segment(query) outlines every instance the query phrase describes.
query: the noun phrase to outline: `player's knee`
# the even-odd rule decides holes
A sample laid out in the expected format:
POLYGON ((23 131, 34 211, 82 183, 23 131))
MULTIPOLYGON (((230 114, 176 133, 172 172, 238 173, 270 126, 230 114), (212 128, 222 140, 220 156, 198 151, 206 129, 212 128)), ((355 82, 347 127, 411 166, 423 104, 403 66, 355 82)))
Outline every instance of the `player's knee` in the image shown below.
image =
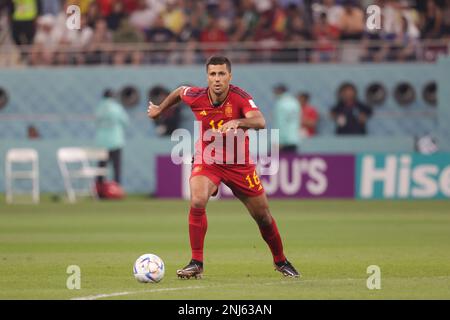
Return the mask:
POLYGON ((191 207, 198 209, 206 208, 206 203, 207 205, 208 198, 203 196, 192 196, 191 199, 191 207))
POLYGON ((262 217, 257 221, 258 225, 263 227, 268 226, 272 224, 272 219, 270 215, 267 215, 262 217))

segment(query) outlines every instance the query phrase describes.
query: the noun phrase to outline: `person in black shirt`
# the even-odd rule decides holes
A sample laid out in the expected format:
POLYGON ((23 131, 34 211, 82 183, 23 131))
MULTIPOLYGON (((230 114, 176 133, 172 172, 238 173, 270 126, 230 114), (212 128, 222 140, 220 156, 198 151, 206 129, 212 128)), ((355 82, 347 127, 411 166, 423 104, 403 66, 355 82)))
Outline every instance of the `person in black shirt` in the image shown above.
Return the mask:
POLYGON ((331 116, 336 124, 336 134, 359 134, 363 135, 367 133, 366 124, 368 119, 372 114, 372 109, 357 100, 357 91, 355 86, 350 83, 346 83, 339 88, 339 101, 331 110, 331 116))
POLYGON ((155 50, 152 51, 151 58, 151 63, 157 63, 161 64, 167 63, 169 57, 173 50, 176 39, 176 35, 169 29, 165 25, 163 17, 160 14, 156 19, 154 26, 146 31, 146 35, 147 41, 155 45, 155 50))

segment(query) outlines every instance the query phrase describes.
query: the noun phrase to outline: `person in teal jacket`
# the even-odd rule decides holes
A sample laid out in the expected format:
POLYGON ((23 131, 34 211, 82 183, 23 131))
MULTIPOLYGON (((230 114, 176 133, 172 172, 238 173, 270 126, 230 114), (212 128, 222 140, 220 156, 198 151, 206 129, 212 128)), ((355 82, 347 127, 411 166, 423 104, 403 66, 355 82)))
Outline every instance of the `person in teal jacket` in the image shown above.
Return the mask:
MULTIPOLYGON (((114 92, 110 89, 106 89, 103 95, 103 99, 97 107, 95 111, 96 125, 96 145, 101 148, 107 149, 109 154, 108 161, 100 161, 99 166, 105 168, 108 162, 112 162, 114 174, 114 181, 120 184, 121 182, 121 157, 122 149, 125 144, 125 128, 129 122, 129 118, 122 105, 117 102, 114 98, 114 92)), ((103 184, 103 177, 98 177, 97 180, 98 184, 103 184)))
POLYGON ((296 152, 300 140, 299 131, 301 119, 301 107, 296 97, 289 93, 287 87, 283 84, 279 84, 275 86, 273 91, 276 97, 276 102, 273 111, 273 123, 272 127, 275 129, 279 129, 279 144, 280 152, 296 152))

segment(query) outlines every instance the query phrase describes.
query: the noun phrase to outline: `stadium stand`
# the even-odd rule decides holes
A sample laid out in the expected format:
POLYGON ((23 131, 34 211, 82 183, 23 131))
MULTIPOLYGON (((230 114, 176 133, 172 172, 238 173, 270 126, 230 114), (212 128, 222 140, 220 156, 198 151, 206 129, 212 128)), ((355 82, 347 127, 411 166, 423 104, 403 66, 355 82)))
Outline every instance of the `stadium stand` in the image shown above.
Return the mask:
POLYGON ((247 0, 243 1, 227 0, 222 1, 176 0, 27 0, 29 12, 19 13, 15 0, 6 0, 0 9, 2 30, 0 40, 3 64, 16 65, 148 64, 183 64, 202 63, 207 56, 219 52, 226 52, 234 62, 248 63, 261 62, 298 62, 321 63, 325 62, 435 61, 439 53, 447 53, 450 34, 450 1, 436 0, 421 1, 407 0, 398 1, 386 0, 369 1, 359 0, 247 0), (381 8, 383 27, 372 31, 366 26, 367 7, 374 4, 381 8), (77 5, 81 8, 80 31, 66 29, 67 18, 74 12, 66 13, 70 5, 77 5))

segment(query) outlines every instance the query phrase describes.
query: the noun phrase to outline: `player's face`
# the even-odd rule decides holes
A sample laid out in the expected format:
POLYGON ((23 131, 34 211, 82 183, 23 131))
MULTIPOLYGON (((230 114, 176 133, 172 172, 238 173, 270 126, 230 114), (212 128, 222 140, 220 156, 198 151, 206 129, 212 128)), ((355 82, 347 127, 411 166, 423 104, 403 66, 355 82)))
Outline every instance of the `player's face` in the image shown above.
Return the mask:
POLYGON ((356 96, 356 92, 352 88, 348 87, 344 89, 342 93, 342 98, 346 103, 350 103, 354 102, 356 96))
POLYGON ((208 74, 207 78, 208 84, 209 89, 213 91, 214 93, 219 96, 228 90, 229 85, 232 77, 230 72, 228 70, 226 64, 221 65, 208 65, 208 74))

